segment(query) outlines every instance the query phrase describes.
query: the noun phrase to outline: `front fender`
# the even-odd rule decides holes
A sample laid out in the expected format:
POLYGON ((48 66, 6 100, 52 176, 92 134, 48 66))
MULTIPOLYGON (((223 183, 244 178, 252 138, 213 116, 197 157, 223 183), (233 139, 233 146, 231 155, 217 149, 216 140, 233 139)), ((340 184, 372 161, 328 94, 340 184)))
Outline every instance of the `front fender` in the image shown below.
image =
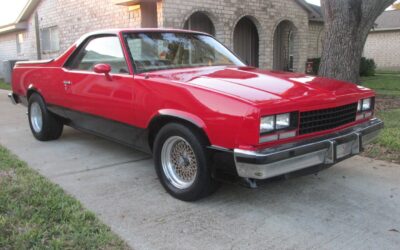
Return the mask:
POLYGON ((161 116, 166 116, 178 118, 186 121, 198 127, 203 130, 207 133, 207 127, 205 123, 202 119, 195 115, 191 113, 179 110, 173 109, 163 109, 158 111, 156 115, 155 114, 151 120, 152 121, 158 117, 161 116))

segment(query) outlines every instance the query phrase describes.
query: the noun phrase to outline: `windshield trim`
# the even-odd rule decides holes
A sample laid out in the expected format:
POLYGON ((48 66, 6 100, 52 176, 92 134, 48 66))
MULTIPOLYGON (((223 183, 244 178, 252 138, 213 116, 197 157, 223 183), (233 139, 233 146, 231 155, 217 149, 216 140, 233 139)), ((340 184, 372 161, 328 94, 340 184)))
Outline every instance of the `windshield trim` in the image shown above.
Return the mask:
POLYGON ((237 66, 233 64, 220 64, 218 65, 211 65, 213 66, 205 65, 200 65, 188 66, 176 67, 162 68, 156 69, 142 70, 137 73, 138 74, 148 73, 152 72, 163 71, 171 70, 188 69, 198 68, 213 67, 228 67, 237 66))
POLYGON ((131 34, 150 33, 167 33, 184 34, 199 35, 211 37, 233 55, 235 56, 235 58, 243 64, 242 66, 247 66, 240 57, 237 56, 237 54, 232 51, 217 39, 211 35, 206 33, 199 32, 173 31, 161 31, 155 30, 153 31, 127 31, 122 32, 122 36, 124 44, 124 46, 126 49, 128 53, 129 59, 133 68, 134 74, 139 74, 159 71, 168 70, 181 69, 185 69, 205 67, 237 66, 239 65, 231 64, 211 65, 213 66, 205 65, 197 65, 189 66, 187 65, 180 67, 163 68, 157 69, 147 69, 149 70, 144 69, 140 70, 136 68, 135 60, 133 59, 131 51, 128 45, 127 36, 127 35, 131 34))

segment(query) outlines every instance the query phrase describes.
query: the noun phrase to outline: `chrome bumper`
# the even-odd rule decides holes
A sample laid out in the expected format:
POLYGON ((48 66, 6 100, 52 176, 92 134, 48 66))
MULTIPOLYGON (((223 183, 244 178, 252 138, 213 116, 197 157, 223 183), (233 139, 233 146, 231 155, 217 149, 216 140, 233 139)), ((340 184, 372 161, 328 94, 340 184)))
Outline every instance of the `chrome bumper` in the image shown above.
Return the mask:
POLYGON ((13 93, 8 93, 8 97, 9 97, 11 102, 16 105, 17 103, 18 105, 18 101, 16 97, 13 93))
POLYGON ((384 125, 381 120, 374 118, 367 122, 355 126, 339 132, 309 140, 281 145, 273 148, 268 148, 258 151, 249 151, 237 149, 234 150, 234 155, 237 172, 240 177, 256 179, 265 179, 286 174, 306 168, 323 164, 333 164, 350 156, 360 153, 364 147, 377 137, 379 132, 384 125))

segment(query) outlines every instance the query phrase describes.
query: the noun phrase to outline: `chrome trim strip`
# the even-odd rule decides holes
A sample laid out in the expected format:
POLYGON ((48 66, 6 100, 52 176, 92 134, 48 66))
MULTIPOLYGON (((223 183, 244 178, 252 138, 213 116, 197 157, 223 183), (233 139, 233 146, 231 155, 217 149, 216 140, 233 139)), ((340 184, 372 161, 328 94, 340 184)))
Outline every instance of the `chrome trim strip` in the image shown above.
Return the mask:
POLYGON ((234 157, 237 171, 240 177, 259 179, 264 179, 306 168, 321 164, 333 164, 346 157, 360 153, 365 145, 369 143, 378 136, 379 132, 383 127, 383 122, 378 119, 374 118, 366 122, 352 127, 336 133, 331 134, 326 136, 304 141, 282 145, 272 148, 267 148, 257 151, 234 149, 234 157))
POLYGON ((208 146, 207 148, 213 150, 220 151, 224 152, 233 153, 233 151, 234 150, 223 147, 215 145, 210 145, 212 146, 208 146))

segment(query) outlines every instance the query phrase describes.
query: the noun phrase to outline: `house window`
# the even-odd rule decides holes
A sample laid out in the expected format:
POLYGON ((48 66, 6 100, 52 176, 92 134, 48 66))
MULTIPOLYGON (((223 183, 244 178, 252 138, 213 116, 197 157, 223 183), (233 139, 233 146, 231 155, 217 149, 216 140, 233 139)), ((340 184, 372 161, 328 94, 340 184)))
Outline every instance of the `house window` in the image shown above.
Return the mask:
POLYGON ((41 41, 42 51, 45 52, 55 52, 59 51, 60 47, 59 42, 60 44, 58 27, 54 26, 52 27, 41 29, 41 41))
POLYGON ((16 36, 17 53, 17 54, 21 54, 22 52, 22 45, 24 41, 24 38, 23 33, 18 33, 16 36))

